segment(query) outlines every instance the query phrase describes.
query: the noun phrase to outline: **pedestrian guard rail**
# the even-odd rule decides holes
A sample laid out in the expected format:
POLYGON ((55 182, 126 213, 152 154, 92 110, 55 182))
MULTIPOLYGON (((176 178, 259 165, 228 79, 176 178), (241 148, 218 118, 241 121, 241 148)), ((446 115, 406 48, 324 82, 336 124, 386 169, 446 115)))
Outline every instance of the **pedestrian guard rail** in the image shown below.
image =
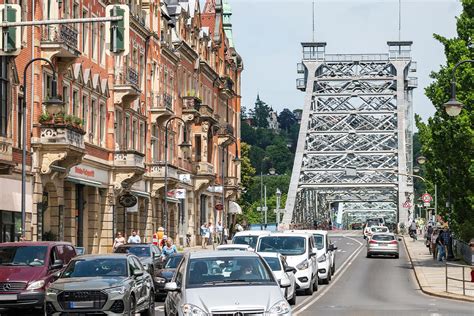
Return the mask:
POLYGON ((460 294, 467 296, 474 297, 474 266, 468 265, 457 264, 449 262, 446 262, 445 267, 445 289, 447 293, 460 294))

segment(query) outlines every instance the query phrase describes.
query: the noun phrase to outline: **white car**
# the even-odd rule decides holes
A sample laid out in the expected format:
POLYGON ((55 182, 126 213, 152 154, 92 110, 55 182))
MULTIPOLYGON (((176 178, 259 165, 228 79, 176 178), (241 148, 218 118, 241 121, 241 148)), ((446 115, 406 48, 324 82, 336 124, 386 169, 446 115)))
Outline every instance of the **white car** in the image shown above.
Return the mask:
POLYGON ((237 232, 234 236, 232 240, 232 244, 239 244, 248 245, 254 249, 255 251, 258 240, 261 236, 266 236, 270 235, 270 231, 259 230, 261 231, 255 230, 257 231, 245 231, 237 232))
POLYGON ((216 250, 223 251, 237 250, 244 251, 251 251, 255 250, 250 246, 248 245, 238 244, 229 244, 225 245, 221 245, 217 246, 216 250))
POLYGON ((388 227, 384 226, 378 226, 372 225, 374 226, 368 226, 368 224, 364 230, 364 238, 369 239, 370 239, 373 234, 378 233, 389 233, 389 231, 388 227))
POLYGON ((305 291, 307 295, 312 295, 318 288, 318 264, 316 258, 317 254, 315 250, 314 239, 312 235, 304 232, 292 232, 290 233, 272 233, 272 235, 260 237, 256 249, 258 253, 269 252, 275 252, 284 255, 289 265, 296 268, 297 272, 295 273, 297 288, 305 291))
POLYGON ((329 241, 328 232, 324 230, 306 230, 302 232, 311 233, 309 234, 313 235, 314 241, 316 247, 318 267, 318 274, 320 283, 329 284, 330 281, 335 272, 335 251, 337 247, 329 241))
MULTIPOLYGON (((290 282, 290 286, 287 288, 281 288, 283 294, 287 300, 290 305, 295 305, 296 301, 296 280, 295 276, 296 268, 288 266, 285 257, 278 253, 266 253, 264 252, 260 254, 265 260, 269 266, 278 282, 280 285, 282 282, 282 280, 287 280, 290 282)), ((283 281, 284 284, 287 281, 283 281)))

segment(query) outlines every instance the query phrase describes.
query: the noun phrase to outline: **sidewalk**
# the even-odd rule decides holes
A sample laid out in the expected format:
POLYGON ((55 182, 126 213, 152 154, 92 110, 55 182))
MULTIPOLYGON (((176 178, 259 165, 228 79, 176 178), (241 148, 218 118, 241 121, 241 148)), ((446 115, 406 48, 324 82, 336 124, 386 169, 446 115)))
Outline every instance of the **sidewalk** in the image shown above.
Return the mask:
MULTIPOLYGON (((446 263, 434 260, 428 249, 425 245, 423 239, 415 241, 408 237, 404 237, 404 242, 408 255, 413 266, 417 281, 422 291, 427 294, 447 298, 474 302, 474 285, 471 281, 471 269, 465 269, 465 279, 466 295, 463 295, 463 287, 462 282, 452 280, 448 280, 448 292, 446 292, 446 263)), ((453 278, 462 279, 462 268, 448 266, 448 276, 453 278)), ((461 262, 452 262, 459 264, 461 262)))

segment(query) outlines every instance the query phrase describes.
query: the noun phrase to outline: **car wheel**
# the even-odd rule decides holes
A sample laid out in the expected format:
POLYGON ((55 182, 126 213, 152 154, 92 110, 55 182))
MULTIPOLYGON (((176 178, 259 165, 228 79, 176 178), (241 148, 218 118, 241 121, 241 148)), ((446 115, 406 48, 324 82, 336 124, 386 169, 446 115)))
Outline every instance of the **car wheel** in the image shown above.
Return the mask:
POLYGON ((148 308, 140 313, 141 316, 154 316, 155 314, 155 295, 153 291, 152 293, 151 291, 149 300, 149 304, 148 308))
POLYGON ((293 293, 293 294, 292 298, 288 300, 288 303, 291 305, 295 305, 296 303, 296 288, 293 293))
POLYGON ((318 276, 316 273, 316 278, 317 278, 315 282, 313 284, 313 291, 318 291, 318 285, 320 281, 318 276))
POLYGON ((369 258, 371 258, 371 254, 369 253, 367 253, 366 257, 369 258))
POLYGON ((305 290, 305 294, 308 295, 312 295, 314 291, 314 279, 313 282, 309 284, 309 287, 305 290))
POLYGON ((334 261, 332 266, 331 269, 331 274, 334 275, 336 270, 335 263, 335 261, 334 261))
POLYGON ((396 254, 395 257, 397 260, 399 258, 399 254, 396 254))
POLYGON ((136 303, 134 297, 135 296, 131 296, 130 298, 128 311, 128 315, 131 316, 135 316, 136 312, 136 303))

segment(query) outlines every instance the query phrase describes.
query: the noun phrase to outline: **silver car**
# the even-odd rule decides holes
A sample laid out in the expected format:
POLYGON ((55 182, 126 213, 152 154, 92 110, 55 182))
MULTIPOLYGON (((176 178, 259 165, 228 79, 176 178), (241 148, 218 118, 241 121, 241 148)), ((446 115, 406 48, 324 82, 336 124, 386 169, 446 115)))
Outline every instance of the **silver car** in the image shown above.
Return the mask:
POLYGON ((165 285, 168 295, 165 302, 165 315, 193 315, 197 316, 212 315, 245 315, 249 314, 256 315, 291 315, 291 308, 283 295, 280 287, 290 287, 289 281, 282 281, 279 285, 269 267, 258 254, 248 251, 213 251, 211 252, 192 252, 185 254, 171 282, 165 285))
POLYGON ((396 236, 392 233, 374 233, 370 238, 367 243, 367 259, 375 255, 391 255, 396 257, 394 258, 399 258, 399 241, 396 236))

